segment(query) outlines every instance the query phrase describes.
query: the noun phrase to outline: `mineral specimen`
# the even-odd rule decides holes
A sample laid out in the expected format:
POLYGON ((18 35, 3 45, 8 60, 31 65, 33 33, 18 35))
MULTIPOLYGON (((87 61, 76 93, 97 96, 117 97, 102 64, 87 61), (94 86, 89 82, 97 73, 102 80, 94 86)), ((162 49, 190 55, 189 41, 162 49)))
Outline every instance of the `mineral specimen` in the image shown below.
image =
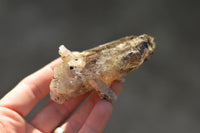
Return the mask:
POLYGON ((127 74, 133 70, 137 69, 143 62, 150 58, 155 48, 155 44, 152 37, 145 34, 138 36, 128 36, 99 46, 79 53, 74 53, 69 50, 62 45, 59 48, 59 53, 63 61, 60 65, 56 66, 54 70, 54 75, 50 85, 50 91, 51 99, 60 104, 61 104, 70 99, 94 89, 98 92, 100 98, 108 100, 112 102, 116 100, 117 96, 109 87, 114 80, 122 80, 127 74))

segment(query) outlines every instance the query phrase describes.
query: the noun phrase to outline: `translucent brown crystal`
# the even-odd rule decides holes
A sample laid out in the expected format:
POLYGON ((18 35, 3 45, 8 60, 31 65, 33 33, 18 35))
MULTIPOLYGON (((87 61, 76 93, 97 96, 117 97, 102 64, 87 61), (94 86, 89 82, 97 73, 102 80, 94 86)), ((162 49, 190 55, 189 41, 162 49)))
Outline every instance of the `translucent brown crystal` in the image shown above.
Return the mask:
POLYGON ((56 66, 54 70, 54 75, 50 85, 50 91, 51 99, 56 102, 61 104, 70 99, 85 93, 91 90, 96 90, 99 94, 100 98, 108 100, 112 102, 116 100, 117 96, 109 87, 114 80, 121 80, 130 72, 136 69, 145 61, 150 58, 155 48, 155 43, 153 42, 154 38, 145 34, 138 36, 128 36, 99 46, 79 53, 73 53, 62 45, 59 48, 59 53, 63 61, 60 65, 56 66))

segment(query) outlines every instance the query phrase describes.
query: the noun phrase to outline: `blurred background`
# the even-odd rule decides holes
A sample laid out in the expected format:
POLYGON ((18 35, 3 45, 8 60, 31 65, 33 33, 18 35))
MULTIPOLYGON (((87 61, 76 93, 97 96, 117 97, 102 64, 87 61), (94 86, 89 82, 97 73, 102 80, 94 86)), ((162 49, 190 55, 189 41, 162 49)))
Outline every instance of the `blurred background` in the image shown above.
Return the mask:
MULTIPOLYGON (((114 104, 114 109, 113 114, 104 132, 109 133, 113 132, 116 133, 150 133, 195 133, 200 132, 200 90, 199 88, 200 82, 199 78, 200 58, 199 32, 200 28, 200 1, 196 0, 191 1, 185 0, 108 0, 83 0, 65 0, 53 1, 45 0, 41 1, 9 0, 0 0, 0 85, 0 98, 13 88, 21 79, 42 67, 59 56, 57 52, 59 45, 63 44, 71 50, 80 51, 129 35, 138 35, 146 33, 154 37, 157 46, 153 57, 138 69, 127 76, 124 88, 118 99, 114 104)), ((37 111, 41 109, 49 99, 48 95, 39 105, 35 107, 31 114, 27 116, 27 120, 31 119, 37 111)))

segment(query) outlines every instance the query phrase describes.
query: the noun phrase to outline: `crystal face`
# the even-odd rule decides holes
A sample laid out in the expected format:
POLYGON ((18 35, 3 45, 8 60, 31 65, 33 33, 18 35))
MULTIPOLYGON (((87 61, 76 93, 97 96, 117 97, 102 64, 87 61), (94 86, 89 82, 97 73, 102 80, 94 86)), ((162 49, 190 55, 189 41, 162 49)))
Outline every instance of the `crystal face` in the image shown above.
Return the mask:
POLYGON ((50 85, 50 93, 51 99, 56 102, 61 104, 70 99, 85 93, 94 89, 98 92, 100 98, 108 100, 112 102, 116 100, 117 96, 109 87, 114 80, 122 80, 130 72, 136 69, 145 61, 150 58, 155 48, 155 43, 153 42, 154 38, 145 34, 138 36, 129 36, 113 41, 85 51, 78 53, 73 53, 64 46, 62 44, 59 48, 59 53, 63 61, 63 62, 55 67, 54 71, 54 75, 50 85))

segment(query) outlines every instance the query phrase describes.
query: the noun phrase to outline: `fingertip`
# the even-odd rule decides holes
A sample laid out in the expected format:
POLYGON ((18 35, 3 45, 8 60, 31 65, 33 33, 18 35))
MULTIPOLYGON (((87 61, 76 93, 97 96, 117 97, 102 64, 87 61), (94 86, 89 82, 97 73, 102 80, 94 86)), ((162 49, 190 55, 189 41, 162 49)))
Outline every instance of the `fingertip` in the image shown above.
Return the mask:
POLYGON ((118 95, 119 95, 122 90, 123 86, 123 83, 121 81, 115 80, 116 81, 112 81, 114 82, 112 83, 110 88, 118 95))
POLYGON ((104 111, 109 114, 112 114, 113 108, 113 107, 112 103, 106 100, 101 100, 97 102, 95 106, 98 107, 96 108, 102 112, 104 112, 104 111))
POLYGON ((106 126, 106 125, 110 118, 112 114, 113 107, 112 103, 109 102, 105 100, 99 100, 95 105, 92 111, 88 117, 86 121, 82 127, 79 132, 82 133, 82 132, 85 133, 85 132, 89 133, 96 132, 94 133, 98 132, 102 132, 106 126))
POLYGON ((54 68, 54 67, 63 62, 61 58, 60 57, 56 59, 49 63, 47 66, 49 65, 53 70, 54 68))

